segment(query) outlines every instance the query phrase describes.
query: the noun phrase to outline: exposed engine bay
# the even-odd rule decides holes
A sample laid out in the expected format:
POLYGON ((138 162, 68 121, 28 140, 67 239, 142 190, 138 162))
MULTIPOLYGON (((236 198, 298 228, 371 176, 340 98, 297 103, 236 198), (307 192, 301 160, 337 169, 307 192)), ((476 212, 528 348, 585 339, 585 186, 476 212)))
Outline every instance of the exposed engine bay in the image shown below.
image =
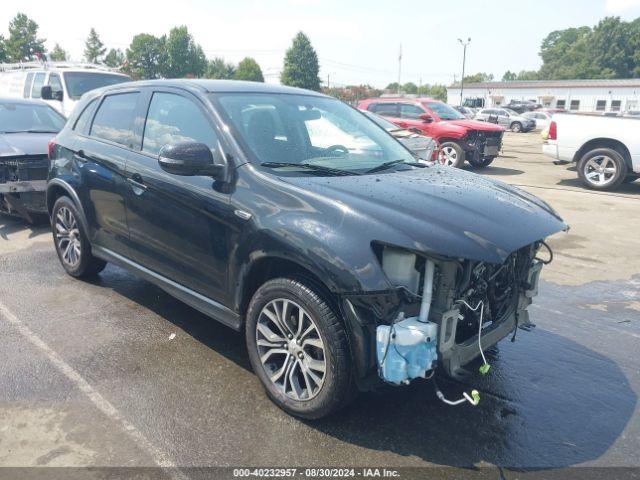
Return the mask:
POLYGON ((439 365, 449 376, 458 376, 464 372, 463 367, 478 356, 482 356, 484 363, 480 370, 484 374, 489 368, 483 352, 511 333, 514 337, 518 328, 528 329, 531 325, 527 309, 537 292, 538 279, 543 264, 552 261, 537 258, 538 251, 542 245, 549 249, 542 240, 513 252, 500 264, 450 258, 424 257, 408 251, 386 246, 380 247, 377 252, 388 279, 400 288, 407 301, 389 325, 378 325, 376 329, 376 350, 379 375, 384 381, 395 384, 405 384, 415 378, 426 377, 439 365))

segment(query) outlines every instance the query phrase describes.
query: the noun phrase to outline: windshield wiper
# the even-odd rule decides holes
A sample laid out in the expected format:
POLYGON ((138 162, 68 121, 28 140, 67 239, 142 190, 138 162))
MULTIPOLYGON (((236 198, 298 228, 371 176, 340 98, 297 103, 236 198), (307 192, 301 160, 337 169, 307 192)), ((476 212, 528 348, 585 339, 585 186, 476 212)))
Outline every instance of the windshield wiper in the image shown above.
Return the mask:
POLYGON ((4 134, 28 133, 58 133, 58 131, 51 130, 31 129, 25 129, 27 130, 7 131, 1 132, 4 134))
POLYGON ((259 165, 270 168, 292 167, 301 168, 324 173, 335 175, 361 175, 360 173, 352 171, 338 169, 317 165, 306 163, 282 162, 263 162, 259 165))
POLYGON ((386 162, 381 164, 366 171, 365 173, 373 173, 388 169, 395 165, 403 163, 405 163, 404 159, 398 159, 400 160, 395 160, 386 162))

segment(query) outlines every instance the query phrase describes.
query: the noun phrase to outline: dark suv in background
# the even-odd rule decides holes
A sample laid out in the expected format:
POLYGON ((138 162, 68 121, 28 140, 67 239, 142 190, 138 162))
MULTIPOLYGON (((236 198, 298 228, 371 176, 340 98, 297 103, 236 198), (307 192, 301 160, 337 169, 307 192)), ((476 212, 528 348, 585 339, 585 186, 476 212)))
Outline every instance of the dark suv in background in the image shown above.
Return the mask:
POLYGON ((133 272, 186 303, 234 329, 244 330, 251 363, 270 397, 284 410, 307 419, 321 417, 344 405, 358 389, 367 390, 384 381, 395 385, 430 376, 438 366, 448 375, 459 375, 463 366, 480 354, 478 334, 482 333, 482 348, 489 348, 519 326, 529 325, 526 309, 535 293, 542 262, 536 257, 543 238, 566 227, 551 207, 530 194, 467 172, 416 162, 410 151, 364 114, 330 97, 304 90, 249 82, 175 80, 123 84, 88 93, 50 147, 51 161, 47 197, 56 251, 65 270, 74 277, 96 275, 109 261, 133 272))

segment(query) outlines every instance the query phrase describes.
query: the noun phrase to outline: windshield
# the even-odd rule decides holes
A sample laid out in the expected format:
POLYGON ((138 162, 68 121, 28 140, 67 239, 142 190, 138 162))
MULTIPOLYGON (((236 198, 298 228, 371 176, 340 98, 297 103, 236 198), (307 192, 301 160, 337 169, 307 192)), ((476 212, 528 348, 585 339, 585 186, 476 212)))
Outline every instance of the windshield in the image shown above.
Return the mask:
POLYGON ((401 130, 401 128, 389 121, 383 118, 378 115, 368 111, 361 111, 377 124, 384 129, 388 131, 394 131, 401 130))
POLYGON ((441 102, 424 102, 424 105, 430 109, 442 120, 453 120, 466 119, 463 115, 450 106, 441 102))
POLYGON ((47 105, 11 103, 0 103, 0 133, 36 132, 51 133, 56 133, 60 131, 65 123, 64 117, 47 105))
POLYGON ((309 169, 310 165, 324 169, 337 169, 349 173, 363 173, 390 161, 415 162, 413 155, 391 136, 354 109, 335 99, 305 95, 239 93, 213 95, 231 122, 239 141, 257 163, 277 167, 287 166, 282 170, 318 174, 319 168, 309 169), (299 168, 295 165, 305 165, 299 168))
POLYGON ((514 116, 518 116, 521 114, 519 114, 513 110, 508 108, 502 108, 510 115, 514 116))
POLYGON ((71 99, 77 100, 85 93, 94 89, 110 85, 126 82, 131 80, 129 76, 118 74, 110 74, 94 72, 64 72, 64 77, 66 84, 68 93, 71 99))

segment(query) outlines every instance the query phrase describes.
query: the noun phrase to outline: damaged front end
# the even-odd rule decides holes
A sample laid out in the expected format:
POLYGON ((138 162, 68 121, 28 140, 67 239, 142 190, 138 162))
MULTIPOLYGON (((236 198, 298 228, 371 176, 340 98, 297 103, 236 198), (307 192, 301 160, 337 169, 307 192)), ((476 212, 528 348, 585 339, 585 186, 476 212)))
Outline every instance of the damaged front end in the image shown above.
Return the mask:
POLYGON ((45 195, 48 167, 48 158, 46 154, 42 155, 19 156, 13 157, 0 157, 0 212, 23 217, 28 221, 32 221, 32 214, 47 213, 45 195))
POLYGON ((389 281, 398 288, 386 293, 344 296, 343 301, 343 313, 353 334, 358 372, 370 374, 361 375, 361 388, 371 387, 378 377, 387 382, 398 385, 408 383, 415 378, 429 377, 437 366, 450 376, 457 377, 464 373, 465 366, 499 341, 520 328, 527 329, 531 326, 527 309, 537 292, 539 276, 543 265, 549 261, 538 258, 538 252, 545 242, 537 241, 510 254, 501 265, 480 261, 421 255, 410 251, 389 246, 377 245, 374 249, 389 281))

